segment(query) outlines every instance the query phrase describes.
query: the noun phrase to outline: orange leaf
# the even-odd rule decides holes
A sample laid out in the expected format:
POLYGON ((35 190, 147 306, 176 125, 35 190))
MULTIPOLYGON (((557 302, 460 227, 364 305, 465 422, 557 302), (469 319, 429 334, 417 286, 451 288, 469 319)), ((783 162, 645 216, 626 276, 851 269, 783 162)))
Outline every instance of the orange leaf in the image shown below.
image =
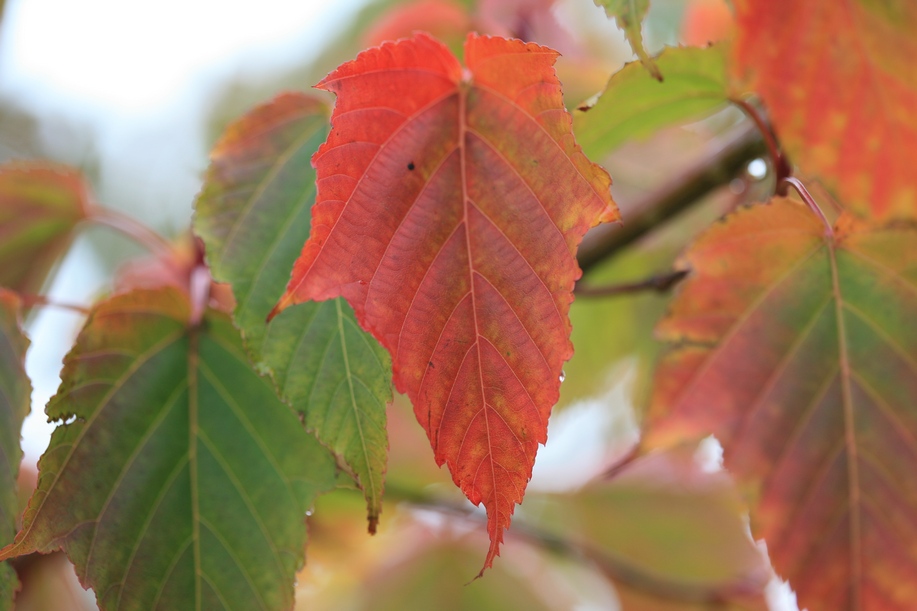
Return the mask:
POLYGON ((786 3, 769 0, 735 0, 738 33, 735 48, 735 72, 748 88, 760 94, 768 106, 778 133, 791 156, 805 171, 816 174, 835 190, 841 200, 859 213, 879 219, 917 215, 917 188, 913 179, 913 159, 917 146, 917 52, 917 2, 873 2, 869 0, 809 0, 805 2, 786 3))
POLYGON ((568 311, 575 280, 580 276, 574 253, 584 233, 599 222, 617 220, 607 172, 589 162, 576 145, 553 66, 556 51, 520 41, 469 35, 465 44, 465 71, 447 48, 426 34, 369 50, 325 77, 318 87, 338 94, 330 136, 312 159, 317 171, 318 195, 312 218, 312 231, 276 311, 297 302, 345 296, 362 324, 392 354, 396 387, 409 396, 431 442, 438 464, 447 463, 455 482, 474 504, 485 504, 491 541, 484 568, 491 566, 517 503, 521 502, 539 443, 545 443, 548 414, 557 400, 562 363, 572 355, 568 311))
POLYGON ((806 208, 786 199, 743 210, 707 231, 691 248, 686 256, 694 271, 659 328, 664 339, 681 344, 666 356, 657 373, 646 446, 655 447, 713 432, 724 446, 724 461, 750 495, 753 534, 764 537, 775 569, 796 589, 800 607, 815 611, 843 609, 910 610, 917 595, 917 533, 912 516, 917 515, 917 422, 917 326, 917 227, 900 223, 877 227, 842 217, 829 236, 820 220, 806 208))

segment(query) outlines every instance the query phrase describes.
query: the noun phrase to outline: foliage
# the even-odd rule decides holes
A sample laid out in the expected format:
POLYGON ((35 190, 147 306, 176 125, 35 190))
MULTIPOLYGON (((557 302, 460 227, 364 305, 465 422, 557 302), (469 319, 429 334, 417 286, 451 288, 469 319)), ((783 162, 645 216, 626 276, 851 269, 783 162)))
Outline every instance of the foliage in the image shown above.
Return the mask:
POLYGON ((736 0, 733 40, 711 46, 666 48, 653 58, 643 48, 641 27, 649 2, 599 2, 620 25, 640 59, 615 72, 598 95, 567 113, 558 73, 576 82, 594 66, 574 37, 563 36, 550 2, 459 3, 425 1, 397 6, 364 35, 375 44, 328 74, 316 87, 336 94, 333 110, 311 93, 281 93, 230 124, 213 149, 191 226, 198 242, 170 243, 136 221, 97 204, 79 171, 43 161, 15 162, 0 168, 0 457, 1 536, 0 565, 0 608, 12 608, 19 573, 28 590, 34 553, 63 549, 102 609, 292 609, 296 604, 358 608, 556 608, 576 605, 582 579, 610 583, 624 609, 766 609, 764 586, 773 573, 790 582, 802 609, 904 610, 914 598, 917 431, 917 187, 906 166, 917 147, 913 55, 917 11, 905 3, 810 2, 787 8, 762 0, 736 0), (88 318, 64 364, 60 389, 44 410, 57 425, 25 508, 17 503, 18 432, 29 407, 22 314, 55 302, 38 293, 75 232, 88 223, 123 231, 153 252, 117 275, 114 293, 83 309, 88 318), (617 371, 628 364, 637 379, 652 380, 639 440, 607 439, 607 458, 565 491, 527 490, 554 404, 584 402, 612 413, 617 371), (748 180, 726 171, 726 145, 701 160, 719 184, 732 184, 734 195, 706 198, 689 173, 672 172, 664 197, 631 203, 639 165, 662 166, 704 133, 716 144, 738 127, 767 145, 770 181, 764 203, 754 203, 748 180), (701 464, 696 444, 711 434, 722 444, 725 471, 701 464), (576 255, 582 241, 607 240, 601 266, 589 261, 585 285, 576 255), (588 232, 594 225, 639 218, 640 235, 588 232), (548 41, 580 53, 577 66, 561 63, 548 41), (458 496, 433 465, 446 465, 452 481, 483 515, 458 496), (594 161, 603 161, 623 184, 612 201, 610 174, 594 161), (409 31, 419 22, 448 40, 409 31), (745 512, 766 556, 745 533, 745 512), (365 519, 379 545, 355 526, 365 519), (309 565, 302 571, 309 514, 309 565), (432 511, 436 520, 418 519, 417 507, 432 511), (671 216, 690 205, 704 214, 671 216), (672 251, 686 249, 671 271, 672 251))

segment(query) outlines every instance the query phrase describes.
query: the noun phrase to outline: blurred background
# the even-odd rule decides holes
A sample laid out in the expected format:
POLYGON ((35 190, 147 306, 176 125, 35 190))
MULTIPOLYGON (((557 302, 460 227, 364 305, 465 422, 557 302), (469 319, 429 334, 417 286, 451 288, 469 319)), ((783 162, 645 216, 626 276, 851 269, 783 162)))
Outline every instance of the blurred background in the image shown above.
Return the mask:
MULTIPOLYGON (((658 350, 651 329, 665 308, 666 296, 643 294, 626 299, 577 300, 571 313, 577 355, 567 366, 561 401, 550 423, 548 446, 541 448, 520 520, 493 572, 469 587, 462 585, 477 572, 486 546, 477 514, 432 460, 432 452, 407 403, 397 398, 389 413, 391 449, 386 508, 379 537, 366 537, 361 496, 346 491, 321 498, 312 520, 308 564, 298 583, 298 608, 337 609, 492 608, 603 609, 704 609, 698 601, 677 602, 694 587, 726 587, 764 567, 743 523, 738 498, 726 476, 718 472, 718 445, 714 440, 676 456, 662 457, 609 484, 601 476, 638 437, 639 410, 658 350), (563 547, 571 537, 595 541, 602 554, 583 558, 582 550, 563 547), (735 526, 723 535, 725 521, 735 526)), ((0 160, 44 158, 75 166, 85 174, 100 205, 120 210, 174 240, 186 239, 194 201, 208 163, 208 151, 229 122, 283 90, 305 90, 362 48, 424 28, 458 51, 466 31, 513 36, 551 46, 563 54, 556 67, 571 109, 603 88, 609 76, 634 56, 621 31, 589 0, 374 0, 221 2, 214 0, 119 1, 115 0, 5 0, 0 25, 0 160)), ((625 218, 656 185, 695 162, 742 118, 726 110, 712 119, 665 131, 646 142, 630 143, 601 161, 615 179, 614 193, 625 218)), ((766 190, 766 170, 761 161, 707 197, 674 228, 665 227, 590 271, 590 282, 634 281, 668 268, 695 232, 733 206, 753 200, 766 190)), ((35 483, 35 465, 52 431, 41 409, 58 387, 61 362, 84 321, 80 314, 49 307, 32 312, 26 327, 32 342, 26 365, 34 386, 33 411, 23 427, 23 486, 27 495, 35 483)), ((138 246, 102 227, 82 230, 42 293, 61 301, 87 305, 110 290, 118 265, 147 255, 138 246)), ((653 54, 667 45, 702 44, 727 36, 730 16, 724 0, 653 0, 644 28, 646 48, 653 54)), ((65 559, 52 555, 24 572, 25 590, 17 609, 94 609, 94 596, 83 592, 65 559)), ((771 608, 796 608, 787 589, 774 581, 766 592, 771 608)), ((768 608, 761 597, 752 596, 723 608, 768 608)))

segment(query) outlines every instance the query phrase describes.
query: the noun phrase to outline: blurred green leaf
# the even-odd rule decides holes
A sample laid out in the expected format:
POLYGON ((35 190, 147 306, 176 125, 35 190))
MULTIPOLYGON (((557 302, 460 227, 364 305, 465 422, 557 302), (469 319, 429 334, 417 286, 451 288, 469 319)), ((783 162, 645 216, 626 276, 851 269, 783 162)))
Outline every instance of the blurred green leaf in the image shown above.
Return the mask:
POLYGON ((268 324, 264 321, 286 287, 292 266, 309 234, 316 178, 310 159, 329 131, 326 106, 311 96, 288 92, 261 106, 230 126, 211 154, 212 162, 196 206, 194 229, 206 244, 207 259, 217 280, 231 283, 237 304, 233 315, 253 359, 272 376, 283 398, 305 417, 305 425, 331 450, 365 493, 370 530, 374 530, 381 508, 388 444, 384 410, 392 395, 389 356, 376 341, 358 327, 350 307, 341 299, 319 303, 310 302, 285 310, 268 324))
MULTIPOLYGON (((547 496, 543 505, 530 508, 529 515, 535 516, 540 527, 585 549, 600 569, 617 583, 665 599, 693 601, 759 593, 769 575, 766 563, 748 534, 742 503, 729 477, 723 472, 708 472, 698 466, 693 457, 693 448, 683 448, 648 456, 631 463, 612 478, 601 479, 572 494, 547 496)), ((530 498, 532 506, 539 502, 530 498)))
MULTIPOLYGON (((642 382, 651 378, 651 369, 660 351, 660 346, 652 337, 653 328, 663 314, 671 295, 650 291, 612 297, 596 296, 577 296, 570 309, 570 316, 573 329, 571 338, 575 348, 574 357, 564 366, 565 380, 561 387, 561 399, 556 409, 563 409, 578 401, 604 395, 619 381, 626 361, 635 367, 638 397, 642 391, 642 382)), ((613 259, 591 270, 584 281, 591 286, 617 285, 646 278, 665 270, 675 256, 674 248, 667 247, 653 250, 630 249, 613 259)))
MULTIPOLYGON (((24 359, 29 343, 20 326, 20 305, 18 297, 14 293, 0 288, 0 544, 11 543, 16 532, 16 523, 19 513, 17 478, 22 455, 19 442, 22 423, 30 408, 31 385, 24 367, 24 359)), ((16 573, 6 561, 0 564, 0 609, 11 609, 18 584, 16 573)))
POLYGON ((698 119, 712 113, 727 104, 726 57, 721 45, 705 48, 667 48, 657 57, 657 63, 666 76, 663 82, 654 81, 636 62, 628 64, 610 78, 606 87, 594 104, 581 106, 574 114, 574 130, 577 141, 590 158, 599 159, 629 140, 646 137, 663 127, 698 119))
POLYGON ((401 611, 407 609, 435 609, 441 611, 501 611, 509 609, 548 610, 552 608, 538 596, 533 585, 514 573, 504 562, 497 563, 487 576, 467 584, 467 576, 476 574, 480 567, 480 550, 460 541, 443 539, 426 542, 417 541, 416 536, 411 549, 394 562, 380 567, 368 577, 362 590, 361 604, 356 608, 375 611, 401 611))
POLYGON ((225 315, 210 310, 199 324, 192 321, 188 298, 174 289, 129 292, 98 304, 65 361, 61 387, 45 411, 59 424, 39 465, 39 482, 15 542, 0 553, 4 558, 63 547, 76 566, 82 583, 95 589, 101 607, 124 609, 209 609, 233 606, 244 609, 289 609, 293 603, 293 578, 302 561, 306 532, 303 518, 317 494, 334 486, 334 466, 329 454, 298 424, 295 413, 277 399, 272 387, 249 367, 237 332, 225 315))

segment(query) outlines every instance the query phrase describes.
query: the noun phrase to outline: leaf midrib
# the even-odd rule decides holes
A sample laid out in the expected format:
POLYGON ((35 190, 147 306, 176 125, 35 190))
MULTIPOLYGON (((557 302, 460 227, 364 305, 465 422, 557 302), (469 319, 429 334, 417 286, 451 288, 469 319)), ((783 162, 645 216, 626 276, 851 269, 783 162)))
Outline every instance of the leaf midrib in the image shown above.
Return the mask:
POLYGON ((852 605, 854 609, 862 609, 862 598, 861 583, 863 578, 862 567, 862 534, 858 453, 851 383, 851 368, 843 298, 841 290, 837 262, 835 237, 831 235, 825 237, 831 269, 832 289, 835 299, 836 318, 838 337, 841 389, 847 457, 849 519, 850 561, 850 580, 852 605))

